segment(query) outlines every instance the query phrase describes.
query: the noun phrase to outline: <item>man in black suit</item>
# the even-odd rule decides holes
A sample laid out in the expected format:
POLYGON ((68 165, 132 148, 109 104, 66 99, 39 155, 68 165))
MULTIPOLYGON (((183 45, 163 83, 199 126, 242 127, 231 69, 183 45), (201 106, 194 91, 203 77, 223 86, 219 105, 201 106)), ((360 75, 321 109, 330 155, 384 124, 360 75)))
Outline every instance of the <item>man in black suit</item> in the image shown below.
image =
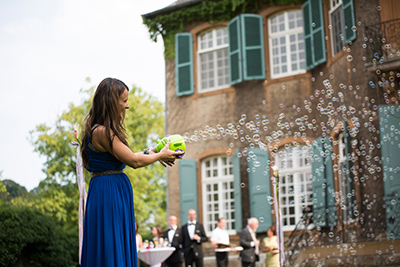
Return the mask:
POLYGON ((248 220, 248 224, 247 225, 242 231, 240 237, 240 244, 243 248, 243 250, 240 254, 242 263, 242 267, 254 267, 256 261, 259 256, 259 247, 260 241, 256 239, 256 234, 255 232, 259 225, 258 219, 253 217, 248 220))
POLYGON ((177 217, 172 215, 171 217, 170 215, 168 222, 169 228, 168 230, 164 232, 164 240, 168 241, 168 246, 176 248, 175 249, 175 251, 167 258, 165 262, 165 266, 170 267, 181 267, 182 265, 181 254, 181 246, 180 242, 181 238, 181 230, 182 229, 177 226, 177 217))
POLYGON ((190 265, 191 267, 195 261, 196 267, 203 267, 203 257, 202 242, 208 241, 204 228, 202 224, 196 221, 197 215, 195 209, 188 209, 188 223, 182 226, 182 247, 184 252, 185 264, 186 267, 190 265))

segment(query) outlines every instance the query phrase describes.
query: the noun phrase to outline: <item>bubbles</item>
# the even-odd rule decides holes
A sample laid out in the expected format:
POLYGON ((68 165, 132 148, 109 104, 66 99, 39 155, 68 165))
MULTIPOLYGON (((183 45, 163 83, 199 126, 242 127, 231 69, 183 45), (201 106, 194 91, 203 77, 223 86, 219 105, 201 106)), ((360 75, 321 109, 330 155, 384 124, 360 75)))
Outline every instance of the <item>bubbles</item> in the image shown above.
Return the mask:
POLYGON ((271 196, 267 196, 267 200, 270 205, 273 205, 275 203, 275 199, 271 196))
POLYGON ((346 57, 347 61, 351 62, 353 60, 353 56, 351 55, 349 55, 346 57))

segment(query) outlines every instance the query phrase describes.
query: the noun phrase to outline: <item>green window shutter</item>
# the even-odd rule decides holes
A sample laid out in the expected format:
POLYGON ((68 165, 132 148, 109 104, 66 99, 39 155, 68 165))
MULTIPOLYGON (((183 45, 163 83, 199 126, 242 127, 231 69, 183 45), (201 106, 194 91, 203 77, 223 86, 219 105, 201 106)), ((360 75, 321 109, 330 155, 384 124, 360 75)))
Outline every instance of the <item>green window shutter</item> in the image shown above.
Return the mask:
POLYGON ((189 33, 179 33, 175 35, 175 43, 176 65, 176 92, 177 96, 188 95, 192 94, 194 90, 193 75, 193 65, 192 42, 192 35, 189 33))
POLYGON ((242 230, 242 209, 241 192, 242 188, 241 185, 240 164, 240 158, 238 157, 239 149, 237 149, 234 154, 233 157, 233 164, 234 186, 234 196, 235 218, 235 228, 237 232, 241 232, 242 230))
POLYGON ((272 211, 272 207, 267 198, 271 196, 270 180, 270 176, 269 172, 270 164, 269 156, 268 152, 261 149, 250 149, 248 153, 249 183, 250 209, 250 216, 259 219, 259 227, 256 232, 266 232, 267 230, 273 223, 271 211, 272 211))
POLYGON ((306 58, 306 69, 308 70, 326 61, 326 56, 325 39, 323 18, 322 1, 318 0, 308 0, 302 6, 304 26, 304 35, 306 58))
POLYGON ((400 199, 400 145, 399 147, 400 139, 400 105, 379 105, 380 130, 381 150, 382 157, 384 189, 386 212, 386 218, 387 232, 393 235, 395 239, 400 239, 400 227, 398 227, 400 219, 398 215, 398 207, 400 199))
POLYGON ((244 80, 265 79, 264 47, 263 32, 263 21, 261 15, 247 14, 243 14, 240 16, 241 28, 241 35, 243 58, 243 75, 244 80))
POLYGON ((342 7, 343 12, 344 26, 345 39, 346 43, 348 43, 356 39, 356 31, 353 31, 352 26, 356 26, 354 12, 354 7, 353 0, 343 0, 343 9, 342 7))
POLYGON ((306 56, 306 68, 307 70, 313 68, 312 43, 311 27, 310 16, 310 2, 306 1, 303 5, 302 7, 304 31, 305 52, 306 56))
POLYGON ((331 226, 336 224, 336 215, 335 196, 334 183, 333 164, 331 155, 332 151, 332 146, 328 137, 318 137, 312 144, 311 158, 313 181, 313 209, 314 223, 319 227, 331 226))
POLYGON ((241 53, 240 30, 240 18, 241 17, 237 16, 229 22, 228 26, 229 48, 228 47, 229 54, 230 76, 230 83, 231 85, 242 82, 242 62, 241 53))
POLYGON ((180 198, 181 220, 187 217, 187 211, 192 208, 198 211, 197 194, 197 170, 196 161, 193 159, 180 159, 179 162, 179 178, 180 194, 180 198))

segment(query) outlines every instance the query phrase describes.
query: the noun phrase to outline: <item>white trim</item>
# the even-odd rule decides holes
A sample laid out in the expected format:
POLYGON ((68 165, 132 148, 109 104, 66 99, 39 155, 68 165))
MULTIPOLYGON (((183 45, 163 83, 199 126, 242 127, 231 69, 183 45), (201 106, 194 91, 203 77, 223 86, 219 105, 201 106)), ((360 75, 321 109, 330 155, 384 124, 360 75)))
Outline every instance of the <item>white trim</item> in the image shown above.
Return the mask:
MULTIPOLYGON (((300 220, 303 214, 303 200, 305 197, 305 205, 312 206, 313 202, 312 193, 312 172, 310 154, 311 150, 309 146, 301 145, 299 146, 279 149, 276 158, 276 164, 279 168, 279 203, 282 216, 283 228, 284 231, 293 231, 300 220), (289 221, 294 218, 294 223, 289 221)), ((314 227, 313 225, 309 225, 309 227, 314 227)))
MULTIPOLYGON (((217 45, 217 31, 221 29, 225 30, 226 38, 228 38, 228 33, 226 27, 220 27, 218 28, 214 28, 206 32, 205 32, 198 36, 197 62, 197 79, 198 89, 199 93, 202 93, 222 89, 230 87, 229 81, 229 60, 228 47, 229 45, 228 40, 225 44, 217 45), (215 58, 212 59, 214 69, 213 72, 213 78, 214 86, 209 88, 203 89, 202 84, 203 83, 202 79, 201 56, 202 54, 213 53, 215 58), (223 65, 228 68, 228 72, 227 74, 228 82, 218 86, 218 78, 221 78, 218 74, 217 60, 216 56, 217 52, 222 50, 226 50, 226 58, 228 62, 227 65, 223 65), (212 47, 210 48, 201 49, 201 37, 210 33, 212 34, 212 47)), ((209 79, 206 80, 209 81, 209 79)))
MULTIPOLYGON (((330 32, 330 36, 331 50, 332 56, 334 56, 340 52, 342 50, 340 50, 336 52, 335 49, 335 41, 336 35, 338 35, 341 33, 334 33, 334 27, 332 20, 332 14, 335 13, 338 9, 343 8, 342 0, 339 0, 335 5, 334 1, 336 0, 331 0, 330 2, 329 19, 329 23, 331 27, 330 32)), ((344 35, 345 34, 343 29, 344 27, 344 21, 343 17, 341 13, 339 13, 340 17, 340 21, 342 28, 342 34, 344 39, 344 35)), ((343 39, 342 45, 343 43, 343 47, 345 43, 343 39)))
POLYGON ((202 190, 203 202, 203 222, 207 236, 210 236, 212 231, 216 226, 216 220, 209 220, 210 213, 214 215, 218 214, 218 218, 224 217, 227 222, 227 230, 230 236, 236 234, 236 229, 229 229, 235 221, 234 216, 226 216, 227 211, 229 213, 235 212, 233 204, 234 200, 234 187, 233 166, 232 157, 221 155, 219 156, 215 156, 204 159, 201 163, 202 190), (209 191, 218 196, 218 201, 208 201, 209 191), (214 205, 216 204, 218 208, 218 212, 208 212, 208 206, 209 204, 214 205), (217 186, 217 190, 207 191, 207 185, 212 187, 217 186), (226 165, 223 165, 223 158, 227 159, 226 165), (226 191, 223 187, 226 182, 228 188, 226 191), (206 162, 210 162, 210 166, 206 168, 206 162), (211 170, 211 177, 206 173, 211 170), (217 173, 214 177, 213 172, 215 169, 217 173), (224 207, 227 203, 229 208, 224 207), (212 164, 217 160, 216 165, 212 164), (224 174, 227 168, 228 173, 224 174), (228 198, 224 195, 228 193, 228 198))
MULTIPOLYGON (((270 73, 272 79, 278 78, 301 74, 306 72, 305 65, 305 46, 303 38, 299 39, 298 37, 299 33, 304 35, 303 27, 297 27, 297 24, 294 29, 289 29, 289 13, 298 14, 299 11, 301 15, 301 10, 297 9, 286 10, 286 11, 275 14, 268 19, 268 28, 270 64, 270 73), (280 63, 277 66, 274 62, 274 53, 273 49, 276 48, 280 49, 284 46, 273 47, 273 39, 279 39, 283 37, 285 38, 285 46, 286 63, 284 64, 287 68, 287 72, 283 73, 281 71, 277 74, 274 73, 275 66, 280 68, 284 65, 280 63), (292 54, 290 50, 291 43, 290 38, 291 35, 295 35, 296 39, 295 43, 296 47, 295 53, 297 58, 294 62, 298 65, 298 69, 294 71, 292 69, 292 60, 291 58, 292 54), (284 16, 284 25, 285 29, 282 31, 278 31, 272 34, 272 26, 279 26, 279 24, 273 24, 272 21, 273 18, 277 18, 282 15, 284 16), (304 59, 300 60, 299 55, 302 51, 304 55, 304 59), (303 51, 299 50, 298 46, 303 42, 303 51), (304 65, 303 70, 300 66, 303 61, 304 65)), ((298 22, 295 18, 294 23, 298 22)), ((281 57, 278 58, 281 60, 281 57)))

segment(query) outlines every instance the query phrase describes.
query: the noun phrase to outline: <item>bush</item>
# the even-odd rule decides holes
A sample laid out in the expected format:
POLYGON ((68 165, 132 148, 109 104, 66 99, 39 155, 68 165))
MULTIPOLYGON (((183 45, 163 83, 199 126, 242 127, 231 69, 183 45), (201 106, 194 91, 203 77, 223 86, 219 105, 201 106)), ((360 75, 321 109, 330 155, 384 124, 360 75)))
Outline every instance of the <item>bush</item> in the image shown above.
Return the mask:
POLYGON ((69 232, 57 225, 53 218, 26 207, 14 207, 3 207, 0 211, 0 266, 13 266, 17 261, 24 266, 77 266, 78 258, 78 236, 77 229, 69 232))

